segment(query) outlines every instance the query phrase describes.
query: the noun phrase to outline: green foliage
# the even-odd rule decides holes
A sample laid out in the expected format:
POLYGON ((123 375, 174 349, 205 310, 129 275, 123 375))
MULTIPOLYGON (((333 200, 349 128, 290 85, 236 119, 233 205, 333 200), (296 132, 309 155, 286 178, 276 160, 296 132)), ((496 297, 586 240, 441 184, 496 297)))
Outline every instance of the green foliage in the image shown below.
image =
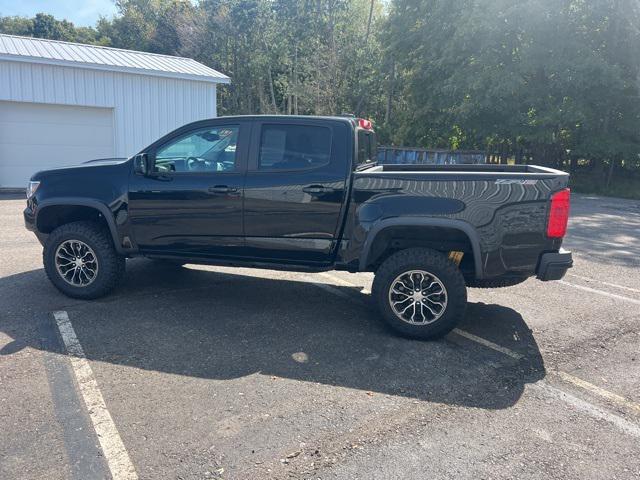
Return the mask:
POLYGON ((89 27, 75 27, 74 24, 65 20, 57 20, 53 16, 39 12, 35 17, 31 19, 17 16, 9 17, 0 17, 0 32, 15 35, 27 36, 83 43, 98 44, 105 42, 100 39, 96 29, 89 27))
MULTIPOLYGON (((625 178, 627 183, 635 181, 640 170, 640 54, 640 4, 633 0, 203 0, 117 0, 118 16, 100 19, 94 28, 80 28, 42 13, 32 18, 0 17, 0 32, 43 37, 192 57, 231 76, 231 85, 220 90, 219 107, 220 114, 278 113, 283 114, 337 114, 348 112, 373 119, 382 143, 436 148, 485 149, 501 161, 532 162, 570 169, 582 178, 591 178, 606 192, 625 178)), ((577 185, 591 185, 590 181, 580 180, 577 185)))
POLYGON ((559 166, 567 158, 586 158, 595 162, 624 160, 628 163, 637 162, 640 143, 640 100, 639 93, 640 57, 629 54, 640 47, 640 12, 637 2, 630 0, 498 0, 480 2, 468 0, 436 1, 398 0, 393 3, 388 22, 389 36, 388 51, 398 64, 404 78, 403 101, 398 104, 401 125, 396 141, 427 146, 486 148, 506 155, 516 153, 535 162, 559 166))
POLYGON ((6 17, 0 16, 0 32, 7 34, 27 36, 33 36, 33 32, 34 20, 28 18, 16 16, 8 16, 6 17))
MULTIPOLYGON (((381 49, 372 33, 367 36, 368 20, 372 2, 368 0, 307 0, 294 2, 282 0, 203 0, 199 7, 202 14, 194 26, 195 40, 185 52, 229 74, 234 81, 221 98, 222 112, 249 113, 333 114, 359 109, 366 112, 378 98, 374 95, 366 95, 368 87, 380 89, 381 82, 376 82, 376 66, 381 60, 381 49)), ((370 33, 381 20, 383 6, 374 0, 370 33)))

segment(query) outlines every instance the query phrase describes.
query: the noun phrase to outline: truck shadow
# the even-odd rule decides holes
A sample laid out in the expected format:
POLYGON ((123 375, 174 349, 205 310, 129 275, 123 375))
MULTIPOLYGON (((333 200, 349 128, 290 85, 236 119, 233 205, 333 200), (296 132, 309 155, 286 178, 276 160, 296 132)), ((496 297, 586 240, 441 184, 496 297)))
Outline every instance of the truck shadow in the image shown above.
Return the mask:
MULTIPOLYGON (((89 360, 134 367, 140 369, 217 380, 233 379, 253 374, 310 382, 447 404, 492 409, 506 408, 517 402, 527 384, 541 379, 545 373, 543 361, 533 335, 519 313, 507 307, 471 302, 462 328, 486 339, 521 353, 525 358, 516 360, 454 334, 440 341, 424 342, 397 337, 380 322, 368 296, 350 287, 331 287, 345 295, 339 296, 301 280, 265 278, 248 273, 224 273, 186 268, 164 267, 142 259, 129 263, 127 279, 115 294, 100 301, 86 302, 71 301, 53 291, 40 269, 0 279, 0 289, 8 299, 14 289, 31 288, 36 296, 41 292, 38 307, 51 311, 62 308, 67 310, 89 360)), ((15 340, 0 349, 0 355, 10 355, 25 347, 48 348, 27 333, 34 328, 26 322, 6 333, 15 340)), ((46 321, 53 322, 49 313, 46 321)))

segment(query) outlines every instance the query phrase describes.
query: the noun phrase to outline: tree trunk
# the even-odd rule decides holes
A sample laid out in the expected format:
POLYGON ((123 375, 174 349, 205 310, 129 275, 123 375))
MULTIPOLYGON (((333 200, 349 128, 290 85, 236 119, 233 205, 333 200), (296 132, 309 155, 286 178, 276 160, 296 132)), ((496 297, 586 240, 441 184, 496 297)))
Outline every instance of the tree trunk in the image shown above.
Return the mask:
POLYGON ((294 48, 294 57, 293 80, 293 111, 296 116, 299 112, 298 109, 298 49, 297 44, 294 48))
POLYGON ((257 113, 268 113, 268 106, 265 98, 265 94, 264 90, 265 86, 263 77, 259 77, 257 90, 258 94, 258 98, 259 112, 257 113))
POLYGON ((372 21, 372 17, 374 8, 374 0, 371 0, 366 31, 364 42, 365 46, 368 44, 368 40, 369 38, 372 21))
MULTIPOLYGON (((620 22, 620 2, 616 0, 613 0, 612 4, 613 8, 613 13, 610 24, 610 42, 609 42, 611 53, 617 54, 619 50, 618 47, 620 44, 619 32, 620 22)), ((607 190, 609 189, 613 174, 617 155, 612 155, 610 161, 609 169, 606 175, 606 181, 605 186, 607 190)), ((610 123, 612 112, 610 107, 605 113, 603 131, 604 135, 608 134, 610 127, 610 123)))
POLYGON ((391 117, 392 102, 394 91, 395 67, 395 63, 392 57, 391 62, 391 71, 389 77, 388 93, 385 112, 384 122, 385 126, 389 124, 391 117))
MULTIPOLYGON (((359 116, 362 114, 361 110, 364 100, 366 93, 364 89, 361 84, 361 80, 364 61, 364 59, 359 66, 356 72, 356 79, 358 87, 359 93, 358 99, 354 113, 359 116)), ((374 7, 374 0, 371 0, 366 31, 364 39, 364 47, 368 57, 369 48, 368 47, 368 42, 371 28, 373 11, 374 7)))
POLYGON ((275 92, 274 91, 272 73, 271 65, 269 64, 267 71, 268 75, 269 90, 272 108, 273 109, 272 113, 279 113, 278 108, 276 104, 275 92))
MULTIPOLYGON (((233 97, 233 103, 235 111, 238 111, 239 105, 239 85, 232 85, 233 97)), ((238 73, 237 66, 238 65, 237 60, 237 50, 234 50, 234 51, 232 58, 234 75, 238 73)))

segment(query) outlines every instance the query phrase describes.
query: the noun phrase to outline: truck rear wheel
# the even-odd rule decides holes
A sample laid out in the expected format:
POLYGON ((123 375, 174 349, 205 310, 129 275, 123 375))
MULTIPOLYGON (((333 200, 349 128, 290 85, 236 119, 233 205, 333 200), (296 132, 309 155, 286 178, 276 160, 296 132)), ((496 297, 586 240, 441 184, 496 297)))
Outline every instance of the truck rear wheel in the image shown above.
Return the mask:
POLYGON ((442 337, 452 330, 464 316, 467 299, 464 277, 456 265, 440 252, 423 248, 411 248, 393 254, 379 267, 373 283, 372 294, 386 323, 399 333, 413 338, 432 339, 442 337))
POLYGON ((49 235, 43 249, 43 261, 46 274, 55 287, 69 297, 83 299, 94 299, 105 295, 113 289, 124 275, 125 267, 125 258, 117 254, 114 247, 109 233, 97 223, 91 222, 74 222, 58 227, 49 235))

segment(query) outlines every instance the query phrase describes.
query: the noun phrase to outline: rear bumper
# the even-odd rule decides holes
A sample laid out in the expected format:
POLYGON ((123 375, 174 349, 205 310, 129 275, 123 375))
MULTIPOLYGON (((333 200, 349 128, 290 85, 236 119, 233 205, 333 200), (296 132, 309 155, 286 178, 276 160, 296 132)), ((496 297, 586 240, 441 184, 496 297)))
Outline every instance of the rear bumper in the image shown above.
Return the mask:
POLYGON ((546 281, 559 280, 564 277, 568 269, 572 267, 573 263, 571 252, 561 249, 557 252, 550 252, 542 254, 540 257, 536 271, 536 276, 539 280, 546 281))

